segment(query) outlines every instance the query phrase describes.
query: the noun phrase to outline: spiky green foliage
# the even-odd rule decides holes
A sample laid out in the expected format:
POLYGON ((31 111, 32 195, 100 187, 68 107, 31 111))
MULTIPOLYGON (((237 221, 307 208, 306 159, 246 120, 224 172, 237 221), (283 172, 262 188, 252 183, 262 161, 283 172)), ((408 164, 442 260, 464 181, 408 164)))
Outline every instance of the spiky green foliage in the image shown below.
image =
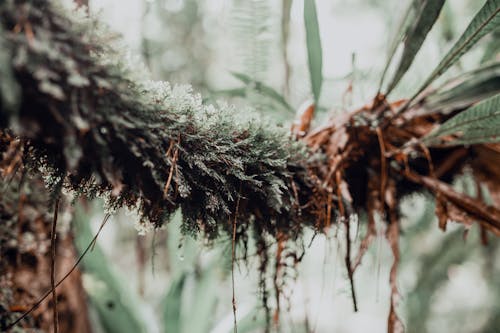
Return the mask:
POLYGON ((450 146, 468 144, 475 144, 491 142, 498 142, 500 133, 500 93, 475 105, 453 117, 442 124, 439 128, 428 135, 423 139, 424 143, 430 146, 437 145, 445 145, 450 146))
POLYGON ((18 110, 8 113, 7 102, 3 102, 0 111, 2 127, 11 126, 17 134, 28 140, 33 156, 58 179, 65 179, 64 186, 78 194, 107 196, 110 209, 125 206, 138 209, 146 226, 161 226, 173 211, 180 207, 183 214, 183 230, 194 234, 203 229, 209 238, 218 237, 220 229, 231 232, 231 220, 236 218, 239 229, 251 225, 274 234, 279 230, 287 234, 297 234, 302 223, 313 224, 307 209, 300 212, 299 204, 310 196, 311 187, 306 178, 305 166, 307 154, 303 146, 291 139, 287 133, 258 120, 245 120, 242 112, 226 107, 217 108, 202 104, 200 96, 194 94, 189 87, 172 87, 166 83, 144 82, 143 73, 131 72, 104 30, 96 27, 96 22, 70 19, 53 1, 30 0, 21 2, 10 0, 0 4, 1 38, 6 46, 2 51, 13 55, 5 64, 15 74, 8 84, 22 87, 18 110))

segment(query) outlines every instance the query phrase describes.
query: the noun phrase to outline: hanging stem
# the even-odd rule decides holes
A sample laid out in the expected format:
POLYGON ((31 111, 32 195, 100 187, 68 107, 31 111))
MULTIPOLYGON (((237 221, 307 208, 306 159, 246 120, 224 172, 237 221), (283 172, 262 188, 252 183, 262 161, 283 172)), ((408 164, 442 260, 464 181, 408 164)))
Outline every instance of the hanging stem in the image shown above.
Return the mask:
POLYGON ((56 269, 55 271, 56 259, 56 231, 58 214, 59 204, 59 198, 55 201, 54 216, 52 225, 51 238, 51 285, 53 305, 52 309, 53 311, 53 332, 58 333, 59 329, 58 324, 57 297, 55 281, 56 269))
POLYGON ((234 273, 235 253, 236 237, 237 221, 237 217, 239 208, 241 189, 241 184, 240 186, 239 195, 238 195, 234 217, 232 225, 233 230, 232 231, 232 254, 231 269, 232 291, 232 304, 234 323, 234 333, 237 333, 237 321, 236 310, 235 287, 234 273))

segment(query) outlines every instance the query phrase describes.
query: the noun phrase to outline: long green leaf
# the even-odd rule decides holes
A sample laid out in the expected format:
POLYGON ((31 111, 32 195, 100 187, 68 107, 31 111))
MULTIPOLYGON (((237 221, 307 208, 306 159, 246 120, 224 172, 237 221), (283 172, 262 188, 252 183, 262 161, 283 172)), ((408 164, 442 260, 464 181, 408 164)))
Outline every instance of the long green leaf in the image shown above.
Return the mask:
POLYGON ((164 306, 163 322, 166 332, 180 332, 182 325, 181 318, 181 314, 182 296, 187 275, 185 272, 182 272, 172 283, 166 296, 164 306))
MULTIPOLYGON (((103 251, 97 243, 91 252, 87 253, 82 262, 84 287, 90 299, 91 303, 97 311, 101 323, 106 333, 134 333, 147 332, 147 327, 140 314, 138 305, 139 301, 138 297, 132 291, 131 286, 125 277, 125 273, 119 273, 109 260, 106 257, 103 251)), ((81 207, 77 207, 73 224, 75 239, 75 246, 78 252, 81 254, 91 241, 93 237, 89 224, 88 214, 84 212, 81 207)))
POLYGON ((196 275, 196 279, 191 301, 189 303, 189 309, 186 309, 183 305, 183 315, 182 330, 179 332, 188 333, 200 333, 209 332, 215 322, 214 311, 219 296, 217 288, 215 287, 219 281, 218 278, 218 271, 217 262, 215 261, 210 263, 207 267, 201 270, 196 275))
POLYGON ((397 26, 394 30, 395 32, 392 36, 390 45, 387 59, 386 64, 382 73, 379 85, 379 91, 381 90, 386 74, 392 61, 398 47, 402 40, 409 25, 413 22, 412 18, 414 17, 415 13, 415 9, 414 2, 411 2, 406 9, 404 13, 399 20, 397 26))
POLYGON ((414 6, 418 6, 416 12, 417 14, 412 23, 405 32, 404 39, 404 49, 398 66, 393 78, 388 87, 387 94, 389 94, 399 82, 411 65, 415 57, 425 40, 427 35, 435 23, 444 4, 445 0, 414 0, 414 6))
POLYGON ((469 50, 484 36, 500 26, 500 0, 487 0, 483 6, 475 16, 458 40, 442 60, 417 92, 412 99, 422 92, 426 88, 437 78, 445 72, 449 68, 464 54, 469 50))
MULTIPOLYGON (((249 76, 243 73, 235 72, 231 72, 232 75, 247 85, 247 87, 252 87, 263 95, 277 102, 282 106, 289 112, 294 112, 293 108, 288 104, 284 97, 271 87, 259 81, 253 79, 249 76)), ((226 92, 233 93, 236 95, 243 93, 241 88, 231 90, 226 92)))
POLYGON ((477 69, 461 75, 457 78, 450 80, 455 83, 451 86, 448 85, 427 97, 423 106, 429 111, 425 113, 443 112, 446 113, 461 108, 465 108, 471 105, 494 95, 500 92, 500 62, 483 66, 477 69))
POLYGON ((430 146, 437 145, 443 145, 450 146, 454 145, 475 144, 490 142, 500 142, 500 94, 496 95, 481 102, 451 118, 434 131, 428 135, 422 140, 425 144, 430 146), (445 140, 443 138, 452 135, 456 137, 452 140, 445 140))
POLYGON ((306 34, 306 38, 309 70, 312 90, 316 106, 318 104, 320 96, 323 78, 322 73, 322 49, 317 14, 316 8, 314 0, 304 0, 304 18, 306 34))

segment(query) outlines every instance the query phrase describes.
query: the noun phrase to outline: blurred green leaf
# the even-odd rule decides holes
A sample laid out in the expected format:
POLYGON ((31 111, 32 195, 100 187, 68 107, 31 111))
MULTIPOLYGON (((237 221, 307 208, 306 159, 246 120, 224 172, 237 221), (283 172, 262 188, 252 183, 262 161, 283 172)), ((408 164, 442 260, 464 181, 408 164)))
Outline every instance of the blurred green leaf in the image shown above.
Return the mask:
POLYGON ((163 322, 166 332, 180 332, 182 323, 181 320, 181 316, 182 294, 184 287, 187 275, 186 273, 181 273, 172 283, 166 296, 164 306, 163 322))
POLYGON ((195 284, 191 300, 183 306, 183 310, 182 319, 183 319, 182 328, 182 333, 202 333, 209 332, 215 322, 214 310, 218 299, 218 289, 215 287, 218 285, 217 272, 217 263, 214 261, 209 263, 206 268, 202 269, 195 273, 195 284))
POLYGON ((314 0, 304 0, 304 18, 306 34, 306 38, 309 70, 312 90, 314 96, 315 104, 318 105, 321 91, 323 77, 322 74, 322 48, 319 28, 316 8, 314 0))
POLYGON ((3 29, 0 26, 0 49, 2 50, 0 53, 0 76, 3 80, 0 80, 0 107, 4 108, 10 113, 16 112, 19 105, 21 91, 19 86, 17 82, 14 78, 12 70, 12 54, 7 46, 7 42, 4 37, 3 29))
POLYGON ((404 41, 404 49, 398 66, 393 78, 388 86, 387 93, 388 94, 394 89, 411 65, 415 57, 425 40, 427 35, 435 23, 444 4, 445 0, 414 0, 412 5, 415 10, 410 11, 409 18, 410 22, 402 37, 404 41), (411 13, 415 13, 414 17, 411 13))
MULTIPOLYGON (((277 102, 287 110, 287 111, 294 112, 293 108, 288 104, 283 96, 274 89, 272 87, 268 86, 261 82, 253 79, 247 75, 243 73, 235 72, 230 72, 233 76, 243 82, 246 86, 254 89, 259 92, 263 95, 272 99, 277 102)), ((226 90, 225 92, 230 94, 233 96, 239 96, 244 97, 246 94, 246 89, 242 88, 235 88, 237 89, 226 90)))
POLYGON ((414 96, 412 99, 422 92, 426 88, 437 78, 440 76, 458 60, 464 54, 468 51, 484 36, 500 26, 500 16, 498 15, 500 11, 500 0, 487 0, 483 6, 475 16, 458 40, 448 52, 414 96))
POLYGON ((500 142, 500 94, 496 95, 481 102, 451 118, 443 124, 436 130, 432 132, 423 139, 424 143, 429 146, 436 145, 445 145, 447 146, 476 144, 490 142, 500 142), (443 137, 452 135, 458 136, 451 141, 443 141, 443 137))
MULTIPOLYGON (((141 318, 138 306, 139 301, 137 297, 131 292, 132 288, 126 285, 124 276, 115 271, 114 265, 108 260, 99 245, 95 244, 93 251, 86 254, 82 261, 84 287, 89 296, 91 303, 96 309, 101 323, 104 329, 108 333, 134 333, 147 332, 146 326, 141 318)), ((93 236, 89 223, 88 213, 84 212, 82 208, 78 206, 73 223, 76 250, 81 254, 92 240, 93 236)))
POLYGON ((500 92, 500 62, 495 63, 483 66, 475 70, 462 74, 458 77, 453 79, 451 87, 448 85, 434 93, 430 95, 426 98, 425 107, 430 112, 435 112, 437 111, 445 113, 461 108, 467 107, 486 98, 490 97, 500 92))
POLYGON ((220 90, 216 91, 216 94, 223 95, 231 97, 239 97, 243 98, 246 97, 247 93, 247 88, 245 87, 241 87, 243 88, 236 88, 232 89, 220 90))
MULTIPOLYGON (((238 332, 241 333, 260 332, 265 328, 266 322, 265 316, 262 310, 255 307, 254 309, 246 313, 243 317, 238 320, 237 327, 238 332)), ((232 333, 234 328, 233 327, 226 333, 232 333)))
POLYGON ((405 32, 408 28, 408 25, 412 22, 411 18, 415 16, 415 10, 414 3, 410 2, 404 13, 398 21, 397 28, 392 31, 396 31, 390 39, 391 41, 388 51, 389 50, 387 59, 386 64, 382 73, 379 85, 379 91, 384 81, 385 76, 389 67, 392 62, 395 53, 404 36, 405 32))
POLYGON ((173 277, 173 281, 170 286, 164 300, 163 322, 166 333, 196 333, 209 332, 215 321, 213 311, 218 298, 218 291, 217 286, 220 281, 217 274, 223 261, 215 260, 207 263, 206 267, 200 267, 199 258, 201 245, 193 239, 181 234, 181 212, 176 212, 168 226, 168 247, 170 266, 170 271, 173 277))

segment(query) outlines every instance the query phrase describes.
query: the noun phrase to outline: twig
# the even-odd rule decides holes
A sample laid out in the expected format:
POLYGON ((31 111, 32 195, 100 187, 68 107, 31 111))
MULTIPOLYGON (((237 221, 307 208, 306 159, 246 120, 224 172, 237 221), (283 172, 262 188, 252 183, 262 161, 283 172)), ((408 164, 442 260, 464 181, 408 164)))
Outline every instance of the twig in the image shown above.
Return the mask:
POLYGON ((385 155, 386 151, 382 132, 380 128, 381 127, 377 127, 376 131, 380 148, 381 169, 380 188, 380 198, 381 202, 384 202, 387 177, 386 157, 385 155))
POLYGON ((436 179, 411 172, 404 172, 403 175, 411 181, 422 185, 428 189, 436 193, 440 193, 443 197, 447 198, 451 203, 473 216, 478 218, 478 222, 484 227, 495 234, 500 236, 500 210, 493 206, 488 206, 483 203, 464 194, 455 191, 453 187, 443 182, 436 179))
MULTIPOLYGON (((166 184, 164 188, 164 198, 167 198, 168 196, 168 191, 172 180, 174 169, 176 169, 176 164, 178 157, 178 153, 179 149, 180 148, 176 147, 170 168, 170 170, 166 184)), ((167 152, 167 155, 169 155, 171 149, 174 141, 171 141, 171 144, 167 152)), ((180 141, 180 136, 179 139, 178 144, 180 141)))
POLYGON ((357 312, 358 310, 355 290, 354 283, 352 266, 351 261, 351 251, 350 228, 350 222, 346 215, 346 213, 342 201, 342 195, 340 186, 341 182, 341 176, 339 171, 337 171, 336 174, 337 187, 337 191, 339 207, 339 211, 341 218, 345 219, 346 233, 346 249, 345 262, 348 273, 351 288, 351 292, 353 303, 354 311, 357 312))
POLYGON ((232 304, 234 323, 234 333, 237 333, 237 321, 236 310, 235 287, 234 272, 235 254, 236 232, 237 226, 236 221, 237 223, 237 218, 239 207, 241 190, 241 186, 240 184, 240 189, 236 204, 236 207, 233 221, 232 225, 233 229, 232 236, 232 254, 231 269, 232 291, 232 304))

